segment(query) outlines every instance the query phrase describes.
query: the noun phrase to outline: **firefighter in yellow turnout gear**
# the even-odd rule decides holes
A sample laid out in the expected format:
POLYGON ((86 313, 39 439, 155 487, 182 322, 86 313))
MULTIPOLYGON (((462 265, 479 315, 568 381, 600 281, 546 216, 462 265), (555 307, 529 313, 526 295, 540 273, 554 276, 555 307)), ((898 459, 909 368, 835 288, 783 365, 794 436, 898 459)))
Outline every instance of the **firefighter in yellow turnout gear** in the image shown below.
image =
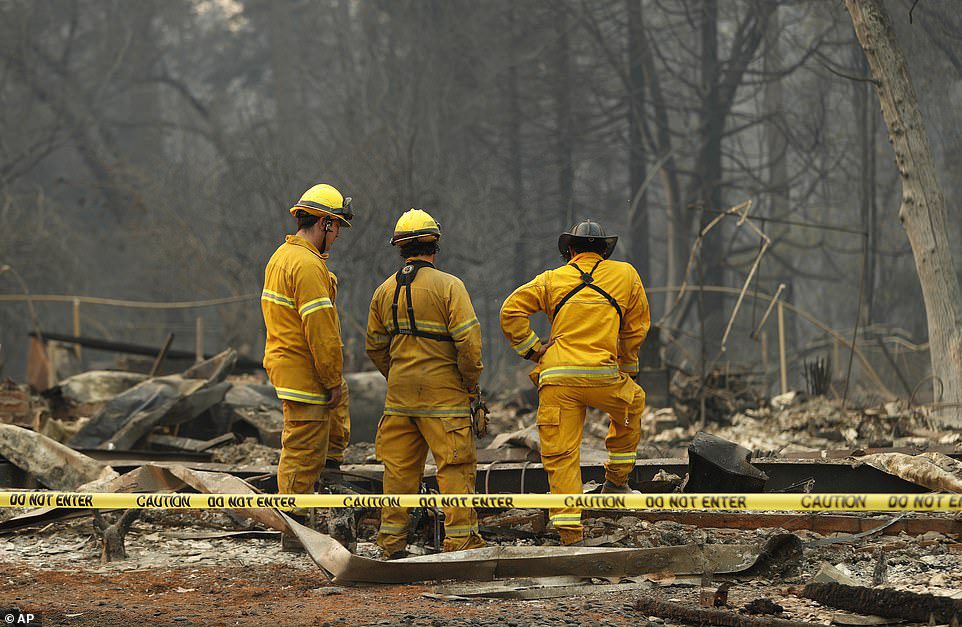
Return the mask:
MULTIPOLYGON (((437 466, 437 479, 442 493, 474 493, 477 457, 470 416, 471 394, 476 393, 482 368, 480 326, 464 284, 458 278, 436 269, 433 264, 441 228, 427 212, 412 209, 399 218, 391 243, 398 247, 406 265, 377 288, 371 303, 367 329, 366 350, 373 363, 388 380, 384 414, 378 426, 375 451, 384 465, 384 494, 417 494, 429 448, 437 466)), ((445 552, 485 546, 478 532, 477 515, 473 508, 445 508, 445 552)), ((403 555, 407 545, 409 521, 407 508, 383 508, 377 542, 386 557, 403 555)))
MULTIPOLYGON (((647 298, 637 271, 630 264, 608 260, 618 238, 607 236, 599 223, 584 221, 559 237, 559 249, 568 264, 545 272, 513 292, 501 308, 501 327, 517 354, 538 364, 531 375, 539 390, 539 407, 537 416, 543 464, 548 474, 551 493, 581 493, 580 444, 588 405, 609 413, 610 426, 605 443, 609 453, 603 492, 630 492, 626 482, 635 462, 640 435, 640 418, 646 401, 643 389, 631 378, 638 373, 638 352, 651 324, 647 298), (541 310, 551 321, 550 340, 543 344, 531 328, 528 317, 541 310)), ((582 541, 581 508, 558 508, 549 511, 551 523, 559 530, 563 545, 582 541)))
POLYGON ((328 254, 342 227, 349 227, 353 214, 350 208, 350 201, 329 185, 321 184, 310 188, 290 211, 297 219, 298 231, 276 250, 266 268, 261 303, 267 333, 264 366, 283 404, 284 423, 281 457, 278 466, 278 489, 280 493, 311 493, 325 463, 333 414, 343 401, 342 350, 339 321, 334 304, 335 287, 326 262, 328 254))

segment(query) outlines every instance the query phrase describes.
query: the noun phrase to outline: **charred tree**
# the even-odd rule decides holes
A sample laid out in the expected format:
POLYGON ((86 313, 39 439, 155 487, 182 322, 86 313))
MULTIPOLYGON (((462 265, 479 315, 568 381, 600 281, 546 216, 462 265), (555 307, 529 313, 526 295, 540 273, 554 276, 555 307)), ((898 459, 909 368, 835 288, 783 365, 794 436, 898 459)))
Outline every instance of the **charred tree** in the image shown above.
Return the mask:
MULTIPOLYGON (((682 281, 688 253, 687 222, 680 206, 681 186, 678 167, 675 158, 666 99, 654 61, 655 54, 654 43, 648 36, 644 13, 639 3, 638 20, 638 28, 635 32, 642 50, 641 58, 644 75, 644 81, 653 111, 654 125, 652 142, 656 149, 657 165, 665 199, 666 211, 666 244, 667 250, 666 281, 667 285, 679 285, 682 281)), ((670 299, 665 299, 665 307, 669 306, 670 299)), ((641 276, 643 280, 650 277, 641 276)))
MULTIPOLYGON (((855 111, 858 152, 859 180, 858 198, 862 225, 867 234, 864 244, 863 261, 865 292, 861 317, 861 324, 867 326, 872 324, 875 295, 875 255, 877 234, 876 229, 876 166, 875 162, 876 142, 876 117, 869 104, 870 85, 862 81, 857 81, 852 83, 855 111)), ((856 41, 853 56, 858 75, 867 75, 869 70, 864 54, 856 41)))
MULTIPOLYGON (((701 212, 699 231, 716 217, 710 212, 722 210, 722 139, 727 111, 722 108, 719 78, 718 32, 718 0, 701 0, 700 31, 701 42, 700 85, 702 97, 699 115, 700 136, 703 147, 699 154, 695 179, 695 202, 707 211, 701 212)), ((717 233, 712 237, 705 237, 699 256, 699 264, 708 261, 698 267, 705 271, 699 282, 710 285, 724 285, 723 240, 717 233)), ((713 293, 703 296, 699 292, 699 299, 704 298, 704 306, 714 325, 718 326, 723 302, 721 295, 713 293)), ((711 326, 712 332, 718 330, 711 326)))
POLYGON ((516 16, 513 4, 509 9, 509 22, 507 26, 508 48, 509 52, 507 86, 507 138, 509 149, 508 167, 511 184, 511 201, 518 224, 517 238, 515 244, 514 281, 518 286, 528 281, 527 264, 529 239, 527 227, 528 222, 523 203, 523 158, 521 138, 521 106, 518 67, 520 63, 516 30, 516 16))
POLYGON ((573 196, 574 192, 573 139, 571 64, 569 34, 570 22, 566 6, 555 6, 555 19, 558 35, 556 47, 556 66, 555 101, 557 121, 557 137, 559 204, 559 225, 562 230, 567 230, 574 221, 574 207, 573 196))
POLYGON ((94 510, 94 527, 97 534, 102 539, 102 548, 101 563, 123 560, 127 558, 125 547, 125 538, 133 523, 138 519, 143 511, 139 509, 127 509, 113 523, 109 523, 99 510, 94 510))
POLYGON ((770 188, 770 215, 784 215, 790 211, 790 189, 787 158, 788 142, 781 124, 784 110, 784 88, 781 77, 777 75, 782 70, 783 56, 779 45, 780 33, 778 12, 776 8, 772 15, 769 27, 765 32, 765 55, 763 61, 765 74, 769 76, 764 88, 764 110, 769 119, 765 125, 765 138, 768 154, 768 184, 770 188))
POLYGON ((932 372, 941 385, 944 397, 934 399, 945 404, 941 415, 951 426, 962 426, 962 291, 952 258, 948 235, 949 231, 944 196, 938 181, 915 90, 889 16, 880 0, 845 0, 856 34, 868 61, 881 104, 882 114, 887 126, 902 184, 902 194, 899 217, 911 245, 922 291, 927 318, 932 372))
MULTIPOLYGON (((711 212, 724 209, 724 189, 729 184, 724 177, 723 145, 726 125, 735 103, 735 98, 747 71, 762 43, 775 3, 751 2, 752 9, 739 20, 728 57, 723 60, 719 54, 719 4, 717 0, 700 0, 698 5, 699 55, 698 151, 695 164, 696 168, 689 196, 697 207, 701 207, 699 230, 704 228, 717 216, 711 212)), ((708 285, 724 285, 726 262, 724 230, 719 229, 700 244, 699 263, 703 263, 704 276, 699 276, 699 282, 708 285)), ((720 337, 723 320, 723 301, 721 295, 713 292, 704 294, 703 304, 707 319, 707 336, 713 339, 720 337)), ((691 224, 692 215, 684 215, 685 224, 691 224)))
POLYGON ((270 63, 273 91, 273 98, 276 110, 278 153, 298 153, 301 147, 303 129, 301 115, 303 108, 297 75, 297 46, 295 4, 289 0, 275 0, 264 7, 268 12, 270 51, 270 63))
POLYGON ((645 52, 640 0, 626 0, 628 20, 628 82, 629 88, 628 103, 629 191, 629 204, 628 227, 630 248, 628 254, 629 259, 644 280, 650 280, 649 255, 649 221, 646 190, 641 189, 647 178, 647 166, 643 127, 645 104, 644 58, 645 52))

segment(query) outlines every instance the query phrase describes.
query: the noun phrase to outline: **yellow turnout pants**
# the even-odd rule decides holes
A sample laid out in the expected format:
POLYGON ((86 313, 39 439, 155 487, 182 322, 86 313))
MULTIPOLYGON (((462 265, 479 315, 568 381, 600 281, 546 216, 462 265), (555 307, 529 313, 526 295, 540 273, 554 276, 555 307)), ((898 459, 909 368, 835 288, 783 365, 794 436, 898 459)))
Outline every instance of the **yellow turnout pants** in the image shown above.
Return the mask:
POLYGON ((339 462, 343 461, 344 452, 350 441, 350 424, 349 391, 346 381, 342 381, 342 400, 338 407, 331 411, 331 422, 327 458, 339 462))
MULTIPOLYGON (((442 494, 465 494, 474 492, 477 455, 469 417, 455 417, 449 418, 384 415, 378 427, 376 439, 376 454, 384 465, 384 494, 417 494, 422 477, 427 453, 430 448, 437 466, 437 479, 442 494)), ((478 548, 485 544, 478 532, 477 513, 473 508, 444 508, 445 530, 444 551, 451 551, 478 548)), ((407 545, 409 522, 408 508, 382 508, 380 527, 376 542, 389 555, 405 549, 407 545)))
MULTIPOLYGON (((609 414, 610 425, 606 439, 606 446, 609 456, 606 465, 606 480, 619 486, 625 485, 636 460, 636 450, 640 440, 640 418, 645 405, 645 394, 641 387, 624 374, 622 380, 613 384, 595 387, 580 387, 564 385, 543 385, 539 391, 538 422, 542 461, 548 476, 551 493, 581 494, 582 480, 580 462, 580 447, 587 406, 595 407, 609 414)), ((553 508, 549 512, 550 521, 558 530, 563 544, 570 544, 582 540, 581 508, 553 508)))
POLYGON ((309 494, 314 492, 314 487, 325 464, 331 426, 331 412, 324 406, 283 400, 284 427, 282 434, 282 450, 277 472, 279 493, 300 494, 309 494))

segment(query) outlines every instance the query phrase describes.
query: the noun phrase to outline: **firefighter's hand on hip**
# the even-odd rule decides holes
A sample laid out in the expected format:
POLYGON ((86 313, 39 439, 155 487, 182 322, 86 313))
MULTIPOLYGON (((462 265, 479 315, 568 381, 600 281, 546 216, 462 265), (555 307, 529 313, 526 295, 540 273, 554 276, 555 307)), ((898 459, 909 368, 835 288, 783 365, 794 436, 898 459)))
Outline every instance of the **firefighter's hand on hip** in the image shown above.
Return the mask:
POLYGON ((537 351, 534 352, 527 358, 531 361, 535 363, 539 363, 549 348, 553 345, 557 338, 551 338, 547 343, 543 344, 541 348, 537 351))

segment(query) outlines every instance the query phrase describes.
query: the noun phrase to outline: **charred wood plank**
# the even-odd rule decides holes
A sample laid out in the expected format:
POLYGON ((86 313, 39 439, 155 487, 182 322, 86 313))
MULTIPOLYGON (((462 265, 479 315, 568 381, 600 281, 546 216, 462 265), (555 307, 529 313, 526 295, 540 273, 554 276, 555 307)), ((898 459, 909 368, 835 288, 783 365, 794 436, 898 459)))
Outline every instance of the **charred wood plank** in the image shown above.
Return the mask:
POLYGON ((682 604, 658 600, 646 597, 641 597, 633 604, 629 604, 628 608, 642 613, 646 616, 655 616, 690 625, 713 625, 729 627, 794 627, 814 625, 817 623, 801 622, 763 616, 753 616, 725 610, 698 608, 682 604))
POLYGON ((801 596, 831 607, 857 613, 904 619, 909 621, 926 623, 932 619, 941 624, 947 624, 953 621, 962 621, 962 600, 898 590, 852 586, 834 583, 812 583, 805 586, 801 596))

